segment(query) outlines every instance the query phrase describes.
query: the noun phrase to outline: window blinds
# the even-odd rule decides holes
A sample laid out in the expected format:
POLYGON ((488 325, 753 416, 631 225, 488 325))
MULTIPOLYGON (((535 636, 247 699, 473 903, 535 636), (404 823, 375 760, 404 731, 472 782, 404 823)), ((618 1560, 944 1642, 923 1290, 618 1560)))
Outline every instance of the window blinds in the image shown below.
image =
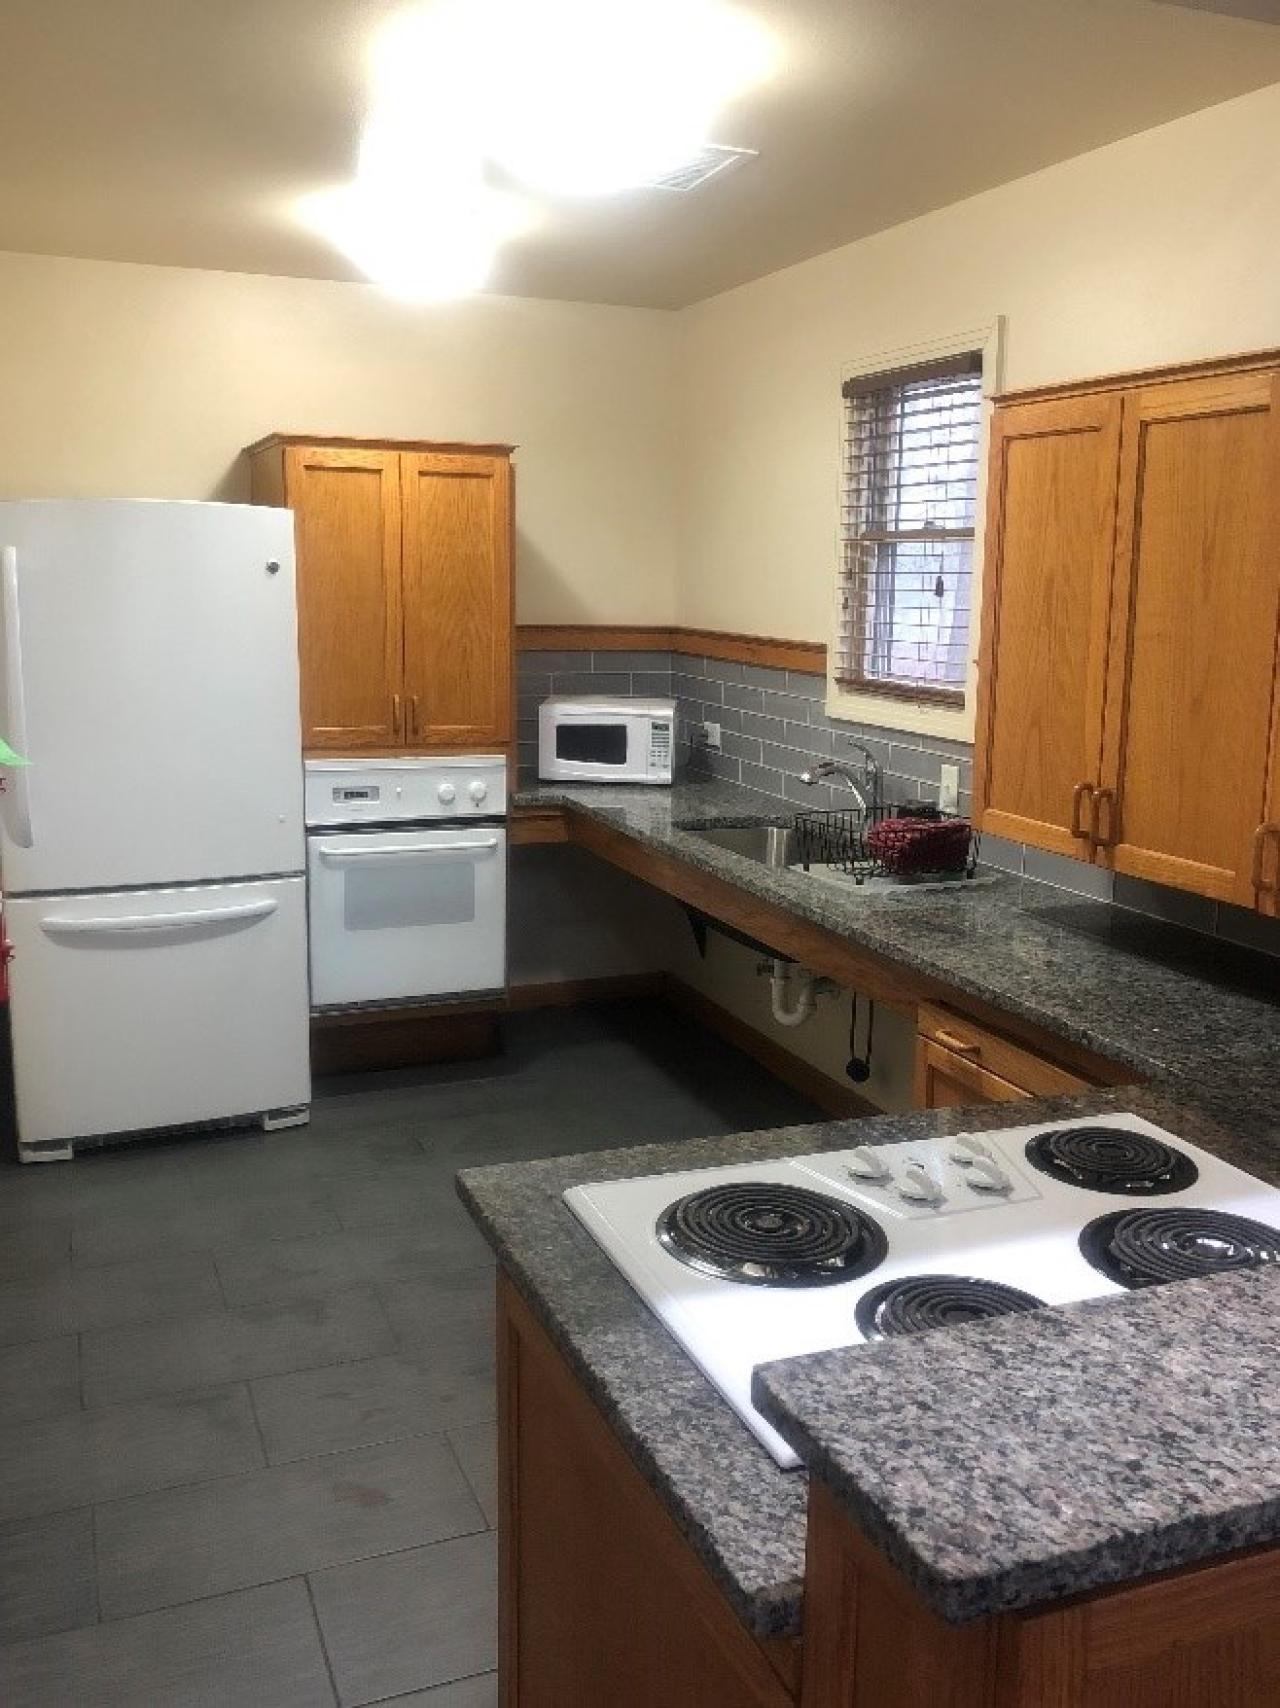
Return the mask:
POLYGON ((968 664, 973 547, 982 397, 981 355, 973 353, 925 366, 858 377, 844 383, 846 415, 843 470, 842 541, 836 671, 839 686, 946 704, 962 704, 968 664))

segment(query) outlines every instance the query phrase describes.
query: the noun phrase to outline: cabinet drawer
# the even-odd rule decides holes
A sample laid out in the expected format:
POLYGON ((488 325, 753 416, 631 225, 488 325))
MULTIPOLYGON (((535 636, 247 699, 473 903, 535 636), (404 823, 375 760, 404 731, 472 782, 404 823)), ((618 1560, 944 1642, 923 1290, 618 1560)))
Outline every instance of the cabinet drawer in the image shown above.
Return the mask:
POLYGON ((918 1028, 922 1041, 929 1041, 947 1052, 948 1056, 1008 1082, 1025 1096, 1068 1094, 1092 1088, 1093 1082, 1062 1068, 958 1015, 932 1004, 921 1004, 918 1013, 918 1028))

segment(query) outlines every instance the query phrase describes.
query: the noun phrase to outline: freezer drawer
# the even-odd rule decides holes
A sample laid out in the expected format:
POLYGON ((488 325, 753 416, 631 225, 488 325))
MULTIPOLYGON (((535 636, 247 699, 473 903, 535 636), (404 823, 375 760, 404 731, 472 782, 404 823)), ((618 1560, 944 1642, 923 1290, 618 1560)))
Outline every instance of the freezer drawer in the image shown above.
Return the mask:
POLYGON ((502 826, 472 824, 403 830, 315 831, 307 833, 312 1001, 318 1008, 496 991, 505 985, 506 833, 502 826))
POLYGON ((300 876, 280 880, 6 900, 5 918, 15 955, 10 970, 15 1082, 20 1146, 254 1115, 304 1104, 310 1099, 304 879, 300 876))

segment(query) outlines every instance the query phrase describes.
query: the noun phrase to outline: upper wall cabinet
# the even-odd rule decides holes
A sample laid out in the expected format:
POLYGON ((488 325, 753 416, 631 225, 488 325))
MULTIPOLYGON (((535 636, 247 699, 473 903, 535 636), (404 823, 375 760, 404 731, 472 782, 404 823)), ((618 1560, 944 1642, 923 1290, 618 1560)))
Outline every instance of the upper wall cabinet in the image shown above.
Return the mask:
POLYGON ((304 746, 317 752, 509 751, 512 739, 513 474, 509 448, 321 441, 274 436, 250 448, 253 502, 288 506, 295 514, 304 746))
POLYGON ((1273 912, 1280 889, 1280 712, 1275 702, 1280 628, 1280 381, 1274 368, 1240 365, 1227 370, 1000 405, 993 426, 975 805, 982 828, 1139 877, 1273 912))

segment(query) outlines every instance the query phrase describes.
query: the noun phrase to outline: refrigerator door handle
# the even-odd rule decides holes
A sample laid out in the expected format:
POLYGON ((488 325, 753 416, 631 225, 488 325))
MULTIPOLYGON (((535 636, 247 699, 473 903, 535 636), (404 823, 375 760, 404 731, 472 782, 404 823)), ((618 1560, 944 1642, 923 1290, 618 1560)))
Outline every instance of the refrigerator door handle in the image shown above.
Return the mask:
MULTIPOLYGON (((3 612, 6 715, 8 727, 5 733, 12 747, 26 758, 27 739, 21 644, 17 548, 5 545, 0 551, 0 596, 3 612)), ((15 845, 24 848, 33 847, 30 788, 28 767, 18 766, 7 771, 3 778, 3 791, 0 795, 0 810, 6 831, 15 845)))
POLYGON ((45 934, 83 935, 150 934, 203 928, 251 921, 267 917, 278 910, 275 899, 262 899, 250 903, 218 908, 184 910, 160 914, 102 916, 81 918, 50 916, 39 921, 45 934))

